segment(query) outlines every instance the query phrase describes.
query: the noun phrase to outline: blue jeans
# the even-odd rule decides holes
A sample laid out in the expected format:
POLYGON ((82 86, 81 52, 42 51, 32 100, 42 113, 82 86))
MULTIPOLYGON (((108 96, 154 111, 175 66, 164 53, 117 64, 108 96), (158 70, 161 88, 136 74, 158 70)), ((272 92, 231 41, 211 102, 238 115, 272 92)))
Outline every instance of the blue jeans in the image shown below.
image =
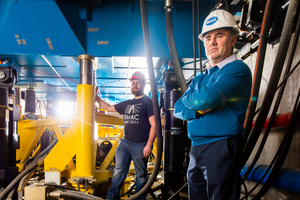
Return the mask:
MULTIPOLYGON (((135 193, 137 193, 146 183, 148 179, 147 174, 147 167, 148 157, 146 158, 143 157, 143 150, 146 145, 146 142, 142 143, 135 143, 129 142, 124 138, 122 138, 117 148, 115 157, 116 163, 112 180, 112 184, 108 191, 106 198, 110 200, 113 199, 119 199, 120 195, 119 193, 124 181, 126 178, 129 171, 130 165, 132 160, 133 160, 136 178, 136 184, 135 193)), ((139 199, 146 199, 146 195, 139 199)))

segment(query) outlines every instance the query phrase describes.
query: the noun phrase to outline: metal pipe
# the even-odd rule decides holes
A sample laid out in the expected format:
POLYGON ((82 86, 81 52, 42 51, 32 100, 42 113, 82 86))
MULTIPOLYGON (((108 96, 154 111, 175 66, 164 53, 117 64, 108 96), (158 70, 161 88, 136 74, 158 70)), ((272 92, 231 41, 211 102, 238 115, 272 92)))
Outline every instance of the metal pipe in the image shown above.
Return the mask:
POLYGON ((15 105, 21 105, 21 88, 15 88, 15 105))
POLYGON ((93 68, 93 64, 92 60, 94 57, 89 55, 83 54, 78 56, 78 60, 80 68, 79 84, 87 84, 94 85, 94 80, 93 82, 94 77, 93 68))
POLYGON ((165 9, 170 8, 170 10, 167 10, 168 12, 172 12, 172 8, 171 10, 172 6, 173 6, 172 0, 165 0, 165 8, 167 8, 165 9))

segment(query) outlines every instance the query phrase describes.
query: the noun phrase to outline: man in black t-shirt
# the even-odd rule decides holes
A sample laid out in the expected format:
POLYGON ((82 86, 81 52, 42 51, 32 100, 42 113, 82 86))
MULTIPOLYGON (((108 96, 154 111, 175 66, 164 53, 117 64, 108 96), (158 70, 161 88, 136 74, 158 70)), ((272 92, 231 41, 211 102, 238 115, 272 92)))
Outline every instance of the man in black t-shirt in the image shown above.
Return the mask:
MULTIPOLYGON (((127 176, 132 159, 133 160, 136 178, 136 184, 135 193, 139 191, 146 183, 148 179, 147 176, 147 167, 148 157, 152 151, 152 145, 156 135, 155 132, 155 122, 152 101, 149 97, 144 94, 144 88, 146 84, 145 76, 141 72, 137 71, 132 76, 130 80, 131 82, 131 92, 134 96, 134 99, 124 101, 118 104, 111 105, 104 101, 98 96, 96 96, 96 100, 101 107, 110 112, 117 112, 123 116, 124 120, 124 137, 119 142, 119 144, 116 150, 115 170, 113 175, 111 188, 108 191, 106 198, 110 200, 121 198, 119 193, 123 183, 127 176)), ((146 199, 145 194, 141 199, 146 199)))

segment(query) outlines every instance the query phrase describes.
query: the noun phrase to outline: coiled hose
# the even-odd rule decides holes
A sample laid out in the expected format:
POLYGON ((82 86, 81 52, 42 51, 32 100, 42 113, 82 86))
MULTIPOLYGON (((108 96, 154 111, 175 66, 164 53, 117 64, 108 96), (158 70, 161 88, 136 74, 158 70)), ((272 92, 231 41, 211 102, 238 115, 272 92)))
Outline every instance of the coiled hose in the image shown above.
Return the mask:
POLYGON ((159 171, 162 157, 162 152, 163 144, 161 123, 159 107, 158 102, 157 90, 156 85, 154 72, 152 60, 152 55, 151 51, 150 38, 148 22, 147 11, 147 4, 146 0, 140 0, 140 6, 142 22, 144 40, 146 56, 149 76, 151 89, 152 98, 154 113, 156 127, 157 145, 157 154, 156 156, 154 168, 152 173, 148 181, 142 189, 134 195, 127 199, 138 199, 144 195, 151 187, 156 179, 156 177, 159 171))

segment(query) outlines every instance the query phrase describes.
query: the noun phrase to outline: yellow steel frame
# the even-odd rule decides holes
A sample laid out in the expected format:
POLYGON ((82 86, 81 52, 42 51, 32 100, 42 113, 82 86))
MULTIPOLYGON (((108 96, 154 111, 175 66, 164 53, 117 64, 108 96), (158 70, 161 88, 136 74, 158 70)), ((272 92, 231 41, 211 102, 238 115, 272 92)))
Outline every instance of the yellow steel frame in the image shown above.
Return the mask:
MULTIPOLYGON (((67 178, 77 187, 76 181, 83 177, 88 180, 90 184, 97 184, 107 182, 112 175, 107 169, 114 156, 114 153, 118 143, 117 141, 98 170, 95 169, 96 156, 98 133, 98 126, 94 126, 98 123, 114 125, 123 125, 123 119, 101 113, 95 112, 95 87, 91 85, 83 84, 77 86, 77 115, 71 119, 63 119, 57 118, 38 120, 26 120, 19 122, 18 131, 20 135, 20 148, 17 152, 17 159, 22 161, 18 164, 19 169, 22 169, 24 163, 31 155, 45 129, 47 128, 55 131, 58 141, 56 144, 44 160, 44 169, 48 172, 60 172, 62 176, 67 178), (71 124, 64 134, 59 126, 64 124, 71 124), (76 154, 76 168, 72 159, 76 154)), ((119 136, 119 138, 123 137, 123 131, 119 136)))

